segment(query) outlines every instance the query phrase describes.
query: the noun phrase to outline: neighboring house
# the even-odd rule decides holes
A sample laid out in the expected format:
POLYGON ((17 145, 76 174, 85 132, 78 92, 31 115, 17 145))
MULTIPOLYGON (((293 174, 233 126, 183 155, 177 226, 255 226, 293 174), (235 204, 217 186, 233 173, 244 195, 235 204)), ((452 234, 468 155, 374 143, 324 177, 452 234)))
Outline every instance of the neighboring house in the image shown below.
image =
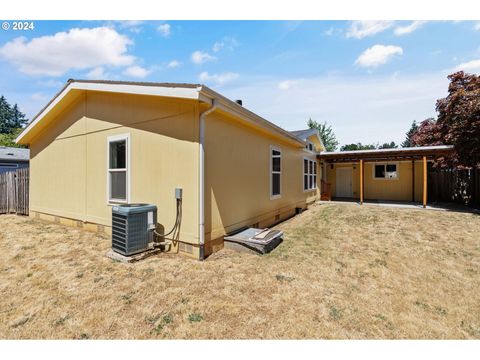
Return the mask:
POLYGON ((247 226, 266 227, 292 216, 318 199, 317 177, 321 176, 317 154, 324 149, 318 133, 312 130, 291 133, 273 124, 203 85, 70 80, 65 86, 30 123, 17 139, 17 143, 30 145, 30 215, 76 226, 111 231, 111 209, 115 204, 132 203, 149 203, 158 206, 158 222, 168 230, 174 225, 176 213, 175 188, 183 188, 182 211, 183 215, 178 240, 172 249, 202 259, 223 246, 223 236, 247 226))
POLYGON ((8 147, 0 146, 0 173, 15 170, 19 168, 24 168, 29 166, 29 149, 8 147))
POLYGON ((331 196, 338 198, 350 198, 362 200, 382 200, 422 202, 426 207, 428 188, 428 172, 434 159, 447 155, 453 150, 453 146, 443 145, 392 149, 386 149, 332 152, 323 152, 318 155, 324 170, 322 180, 330 184, 331 196))

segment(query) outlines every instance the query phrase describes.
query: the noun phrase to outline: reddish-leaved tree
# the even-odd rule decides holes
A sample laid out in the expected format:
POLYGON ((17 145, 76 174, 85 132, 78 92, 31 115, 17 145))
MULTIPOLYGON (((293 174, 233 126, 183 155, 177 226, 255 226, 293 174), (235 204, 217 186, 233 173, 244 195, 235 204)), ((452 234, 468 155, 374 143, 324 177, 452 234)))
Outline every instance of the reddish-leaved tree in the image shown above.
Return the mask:
POLYGON ((426 146, 443 145, 444 141, 442 136, 442 132, 440 131, 440 127, 437 122, 434 118, 428 118, 420 123, 417 128, 414 134, 410 137, 411 146, 426 146))
POLYGON ((461 71, 448 76, 450 83, 447 97, 437 101, 436 107, 438 114, 437 125, 444 143, 454 145, 457 157, 457 164, 467 166, 474 166, 480 164, 480 76, 465 73, 461 71))

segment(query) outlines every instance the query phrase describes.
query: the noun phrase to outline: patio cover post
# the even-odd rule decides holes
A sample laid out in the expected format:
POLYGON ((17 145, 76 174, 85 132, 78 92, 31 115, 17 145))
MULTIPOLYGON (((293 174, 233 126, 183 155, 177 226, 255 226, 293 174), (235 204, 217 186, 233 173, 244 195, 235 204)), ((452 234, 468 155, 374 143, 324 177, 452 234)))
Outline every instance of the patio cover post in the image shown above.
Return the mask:
POLYGON ((423 207, 426 208, 427 200, 427 161, 426 156, 423 156, 423 207))
POLYGON ((360 195, 360 205, 363 205, 363 197, 364 199, 363 186, 364 175, 363 166, 363 159, 360 159, 360 195))
POLYGON ((415 160, 413 159, 411 160, 412 166, 412 202, 415 202, 415 160))

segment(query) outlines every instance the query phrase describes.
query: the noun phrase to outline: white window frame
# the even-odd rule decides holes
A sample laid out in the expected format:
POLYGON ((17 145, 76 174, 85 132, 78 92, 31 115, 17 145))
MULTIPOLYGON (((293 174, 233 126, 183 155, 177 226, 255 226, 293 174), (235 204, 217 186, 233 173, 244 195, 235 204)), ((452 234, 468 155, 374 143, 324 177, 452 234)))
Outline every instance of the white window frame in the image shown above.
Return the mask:
POLYGON ((302 163, 302 186, 303 192, 310 192, 317 189, 318 187, 318 165, 316 161, 311 159, 307 157, 304 157, 302 163), (305 160, 307 160, 308 164, 308 166, 307 173, 305 173, 305 160), (307 176, 308 181, 308 185, 306 189, 305 188, 305 175, 307 176), (312 186, 310 186, 310 179, 312 182, 312 186), (314 170, 310 171, 311 167, 314 170))
POLYGON ((131 147, 130 134, 128 133, 126 134, 122 134, 110 136, 107 137, 107 149, 106 153, 107 155, 106 159, 107 183, 107 193, 106 195, 108 204, 115 204, 122 203, 127 204, 131 202, 130 193, 131 195, 131 183, 130 179, 131 167, 131 147), (121 141, 126 140, 126 169, 110 169, 110 142, 116 142, 121 141), (110 176, 111 172, 118 172, 121 171, 126 171, 126 199, 115 199, 111 198, 111 183, 110 176))
POLYGON ((282 150, 278 147, 272 145, 270 146, 269 155, 269 165, 270 163, 269 171, 270 175, 269 178, 270 200, 278 199, 281 198, 282 190, 282 150), (280 190, 279 194, 277 194, 273 195, 273 173, 281 175, 280 176, 280 190), (280 171, 273 171, 273 158, 275 157, 279 157, 280 159, 280 171), (273 153, 272 155, 273 150, 277 151, 281 154, 273 157, 273 153))
POLYGON ((395 181, 399 180, 400 174, 400 170, 399 172, 400 167, 398 162, 374 162, 372 168, 372 176, 373 180, 384 181, 395 181), (396 177, 394 178, 389 178, 385 177, 381 178, 375 176, 375 167, 378 165, 383 165, 385 168, 385 175, 386 173, 386 166, 389 165, 395 165, 396 167, 396 177))

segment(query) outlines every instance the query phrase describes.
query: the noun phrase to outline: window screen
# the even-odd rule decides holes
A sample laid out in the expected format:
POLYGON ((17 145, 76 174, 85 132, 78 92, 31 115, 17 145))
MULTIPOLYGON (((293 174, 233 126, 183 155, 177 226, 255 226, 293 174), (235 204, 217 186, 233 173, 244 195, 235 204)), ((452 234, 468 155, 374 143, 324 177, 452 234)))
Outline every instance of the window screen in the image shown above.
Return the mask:
POLYGON ((126 172, 121 171, 123 172, 112 172, 110 176, 111 184, 111 199, 125 200, 127 199, 126 188, 126 172))

